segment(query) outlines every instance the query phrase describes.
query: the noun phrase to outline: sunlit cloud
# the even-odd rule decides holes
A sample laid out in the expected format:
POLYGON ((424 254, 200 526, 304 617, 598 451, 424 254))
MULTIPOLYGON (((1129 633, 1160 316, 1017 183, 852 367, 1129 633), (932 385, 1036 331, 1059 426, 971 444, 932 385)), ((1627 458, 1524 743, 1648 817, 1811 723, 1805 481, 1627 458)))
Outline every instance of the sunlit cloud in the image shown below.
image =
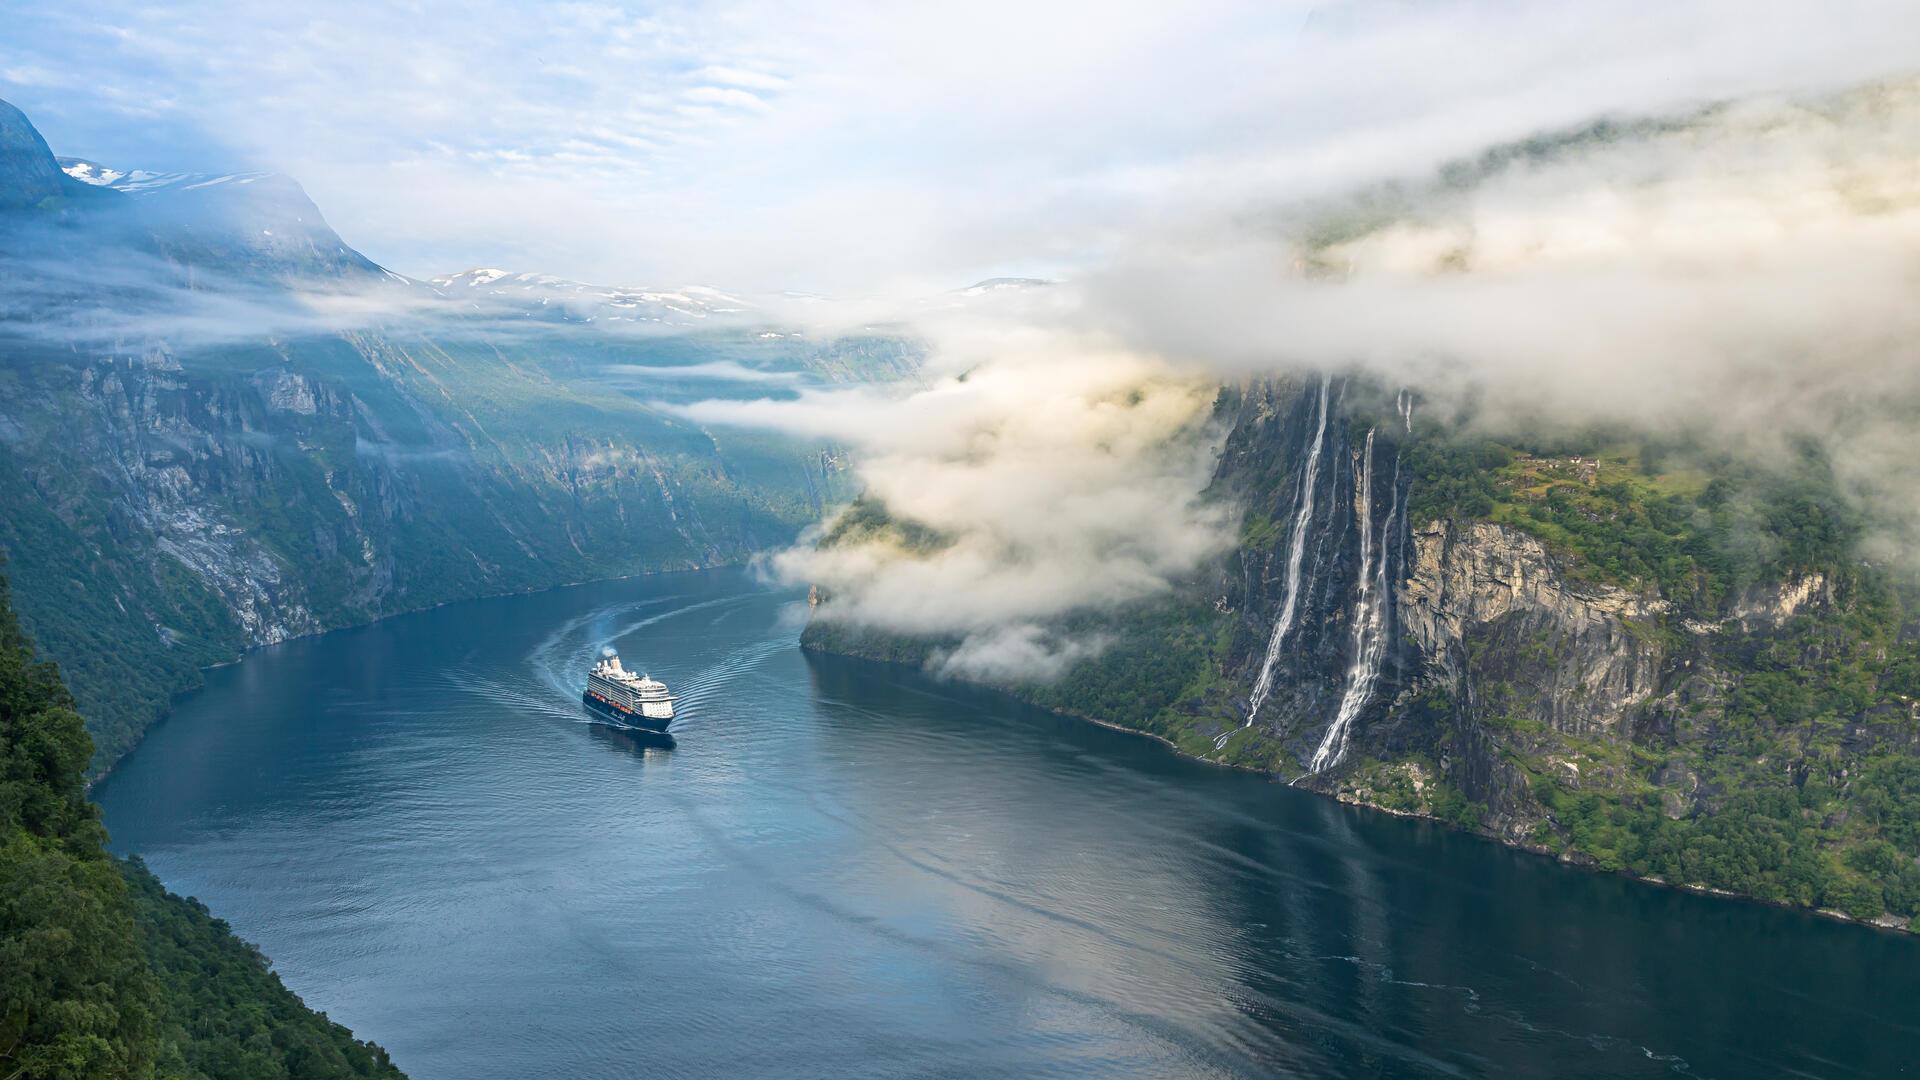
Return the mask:
POLYGON ((921 294, 1001 272, 1063 277, 1099 263, 1136 228, 1198 213, 1211 216, 1417 171, 1474 148, 1609 112, 1653 112, 1761 92, 1809 92, 1900 72, 1915 63, 1920 7, 1890 0, 1755 5, 1724 0, 1582 4, 1480 0, 1162 4, 1021 4, 990 0, 960 8, 882 5, 807 10, 749 0, 704 4, 342 3, 315 8, 218 0, 181 11, 113 0, 11 10, 0 48, 0 91, 40 120, 58 150, 130 168, 272 168, 297 175, 344 236, 382 263, 422 278, 469 265, 515 265, 589 281, 709 280, 744 289, 921 294))
POLYGON ((946 380, 910 393, 870 389, 690 406, 692 417, 843 438, 861 449, 860 480, 891 517, 947 540, 927 545, 882 529, 783 554, 772 563, 781 574, 828 590, 818 616, 958 642, 936 666, 985 677, 1049 677, 1102 647, 1100 634, 1066 633, 1067 616, 1153 598, 1224 547, 1231 508, 1204 498, 1214 460, 1201 405, 1217 381, 1340 373, 1415 392, 1427 423, 1454 421, 1506 439, 1601 428, 1689 440, 1704 452, 1780 466, 1817 447, 1871 528, 1862 557, 1920 567, 1920 442, 1912 428, 1920 393, 1920 82, 1907 79, 1806 98, 1759 97, 1720 107, 1547 132, 1427 171, 1308 200, 1276 200, 1254 212, 1137 230, 1098 270, 1003 305, 921 317, 946 380))
MULTIPOLYGON (((1438 410, 1472 399, 1480 425, 1619 423, 1693 432, 1739 454, 1813 439, 1883 526, 1873 558, 1910 556, 1920 531, 1920 457, 1898 411, 1916 407, 1920 120, 1914 88, 1920 7, 1909 0, 1628 0, 1615 4, 1486 0, 1040 5, 987 0, 960 8, 685 4, 344 3, 308 10, 216 0, 183 15, 121 0, 85 0, 15 12, 0 51, 4 93, 42 122, 55 148, 124 168, 272 167, 298 175, 340 233, 383 264, 420 278, 480 265, 612 283, 706 281, 757 295, 800 289, 856 299, 756 309, 771 324, 909 333, 930 343, 927 379, 898 389, 771 386, 768 400, 683 406, 699 422, 770 427, 854 446, 867 493, 943 539, 925 550, 877 538, 777 558, 779 573, 828 585, 840 618, 959 640, 942 662, 963 670, 1048 673, 1102 645, 1059 630, 1071 614, 1165 594, 1231 539, 1232 510, 1202 498, 1213 460, 1208 404, 1221 380, 1336 369, 1415 389, 1438 410), (1001 273, 1062 279, 1048 297, 949 313, 954 288, 1001 273), (1602 134, 1532 159, 1523 147, 1585 131, 1602 134), (1507 146, 1503 169, 1478 156, 1507 146)), ((422 289, 306 298, 265 312, 278 325, 331 327, 374 319, 438 317, 448 299, 422 289)), ((228 298, 188 297, 173 332, 209 335, 260 320, 228 298)), ((720 365, 703 377, 784 383, 720 365)))

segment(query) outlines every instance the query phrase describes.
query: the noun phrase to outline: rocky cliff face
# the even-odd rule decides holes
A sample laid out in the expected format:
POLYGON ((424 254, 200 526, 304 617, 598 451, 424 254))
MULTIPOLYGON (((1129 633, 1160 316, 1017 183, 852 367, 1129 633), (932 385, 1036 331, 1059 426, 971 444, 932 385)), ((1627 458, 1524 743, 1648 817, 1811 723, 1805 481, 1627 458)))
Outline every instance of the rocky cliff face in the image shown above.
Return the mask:
POLYGON ((723 446, 701 429, 654 412, 612 390, 571 386, 543 374, 537 343, 432 341, 364 333, 179 355, 160 342, 124 352, 0 342, 12 376, 0 398, 0 482, 9 510, 0 520, 0 539, 23 618, 73 677, 106 763, 125 750, 172 693, 193 684, 200 666, 232 659, 242 649, 423 606, 598 577, 734 563, 790 537, 840 490, 834 458, 807 447, 740 437, 723 446))
POLYGON ((448 304, 431 287, 389 274, 344 243, 292 179, 271 174, 159 175, 56 160, 23 115, 0 101, 0 512, 0 545, 22 620, 72 679, 105 766, 206 666, 290 637, 449 601, 607 576, 733 563, 790 538, 840 491, 832 448, 737 432, 718 437, 628 393, 620 372, 652 358, 650 395, 725 396, 725 390, 666 377, 710 354, 799 378, 816 356, 857 372, 882 341, 820 347, 750 330, 619 336, 576 325, 514 325, 448 304), (346 297, 359 318, 327 319, 322 312, 346 297))
MULTIPOLYGON (((257 403, 231 386, 199 394, 171 355, 156 348, 125 363, 81 367, 74 375, 74 399, 83 411, 63 418, 69 450, 90 463, 100 485, 112 494, 111 511, 120 518, 125 536, 150 542, 154 553, 174 559, 229 612, 240 639, 248 645, 272 644, 320 628, 302 581, 258 538, 237 525, 208 495, 210 488, 224 488, 254 498, 271 498, 273 464, 265 438, 237 439, 240 433, 264 435, 271 429, 264 414, 247 415, 257 403)), ((51 475, 40 477, 49 489, 57 482, 51 475)))
MULTIPOLYGON (((1744 475, 1739 498, 1693 473, 1660 474, 1630 454, 1494 446, 1422 422, 1413 396, 1334 377, 1224 388, 1218 410, 1230 430, 1211 490, 1245 512, 1239 548, 1180 595, 1094 625, 1113 645, 1054 683, 1008 687, 1038 704, 1152 732, 1190 754, 1272 772, 1300 786, 1398 813, 1433 816, 1572 861, 1898 923, 1920 911, 1920 632, 1910 592, 1854 554, 1845 506, 1831 497, 1831 480, 1744 475)), ((939 647, 823 621, 808 629, 804 644, 896 661, 923 658, 939 647)))
MULTIPOLYGON (((1388 723, 1424 687, 1442 688, 1458 710, 1441 732, 1400 731, 1404 741, 1436 752, 1444 773, 1471 799, 1489 806, 1488 826, 1517 841, 1528 837, 1540 818, 1527 795, 1527 783, 1501 751, 1518 731, 1541 733, 1529 750, 1542 750, 1558 739, 1631 741, 1637 719, 1661 692, 1675 659, 1662 637, 1649 631, 1670 607, 1664 601, 1615 587, 1572 584, 1540 541, 1509 527, 1483 522, 1435 522, 1420 527, 1413 537, 1414 558, 1400 589, 1400 628, 1422 671, 1401 700, 1386 705, 1388 723)), ((1553 764, 1577 783, 1583 767, 1578 754, 1549 755, 1553 764)), ((1394 747, 1384 739, 1377 749, 1389 755, 1394 747)))
POLYGON ((1265 764, 1301 785, 1397 812, 1433 815, 1577 861, 1902 924, 1920 908, 1920 830, 1905 802, 1920 785, 1920 661, 1910 591, 1853 554, 1845 509, 1813 487, 1748 475, 1756 510, 1731 510, 1725 496, 1648 472, 1628 459, 1501 450, 1492 473, 1460 470, 1414 422, 1411 398, 1338 382, 1246 388, 1216 488, 1248 505, 1250 526, 1215 606, 1234 613, 1230 645, 1218 657, 1218 690, 1179 720, 1212 735, 1210 756, 1265 764), (1421 496, 1421 486, 1459 483, 1489 493, 1475 511, 1421 496), (1330 396, 1333 421, 1320 420, 1321 398, 1330 396))
POLYGON ((1410 478, 1402 475, 1399 418, 1392 425, 1355 418, 1353 410, 1371 390, 1330 378, 1296 384, 1258 383, 1230 394, 1228 407, 1236 414, 1215 482, 1216 491, 1245 505, 1248 522, 1219 605, 1239 614, 1225 666, 1230 683, 1244 687, 1245 696, 1225 719, 1239 722, 1214 736, 1218 750, 1248 739, 1278 740, 1302 768, 1329 769, 1348 754, 1381 706, 1405 685, 1410 656, 1401 614, 1409 548, 1406 496, 1410 478))
MULTIPOLYGON (((1528 841, 1546 817, 1517 758, 1547 763, 1565 784, 1590 786, 1616 767, 1612 756, 1589 747, 1628 747, 1657 728, 1685 695, 1705 694, 1711 658, 1694 636, 1667 632, 1672 604, 1655 593, 1581 578, 1538 538, 1510 525, 1467 519, 1410 520, 1409 493, 1418 480, 1401 467, 1402 452, 1417 439, 1405 394, 1388 396, 1363 385, 1332 380, 1321 384, 1250 386, 1216 484, 1250 503, 1257 522, 1237 556, 1242 573, 1223 598, 1241 614, 1224 670, 1248 695, 1235 714, 1248 739, 1275 739, 1288 750, 1280 766, 1298 783, 1371 802, 1367 774, 1380 763, 1418 759, 1422 777, 1442 780, 1485 809, 1480 824, 1514 841, 1528 841), (1320 397, 1325 394, 1332 409, 1312 500, 1305 495, 1320 397), (1288 594, 1298 548, 1297 609, 1288 620, 1288 594), (1266 528, 1305 513, 1300 529, 1266 528)), ((1818 584, 1755 584, 1703 633, 1775 624, 1818 597, 1818 584)), ((1223 724, 1217 749, 1228 751, 1237 733, 1223 724)))

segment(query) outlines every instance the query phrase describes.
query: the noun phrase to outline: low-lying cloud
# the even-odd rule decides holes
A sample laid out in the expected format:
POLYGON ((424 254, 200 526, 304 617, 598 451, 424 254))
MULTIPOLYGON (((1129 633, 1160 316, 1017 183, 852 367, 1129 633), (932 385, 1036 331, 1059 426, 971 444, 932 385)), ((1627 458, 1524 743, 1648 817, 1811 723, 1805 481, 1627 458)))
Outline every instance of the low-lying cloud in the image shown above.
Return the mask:
POLYGON ((1920 566, 1920 82, 1894 82, 1811 99, 1754 99, 1670 116, 1586 124, 1478 155, 1434 173, 1327 196, 1176 217, 1133 234, 1106 267, 1008 309, 978 311, 930 332, 942 380, 910 396, 861 391, 693 407, 706 421, 761 424, 854 442, 868 496, 950 542, 915 545, 887 536, 783 553, 773 564, 787 579, 824 585, 832 598, 821 616, 961 642, 938 659, 945 669, 998 678, 1049 678, 1103 643, 1061 631, 1073 613, 1116 607, 1163 591, 1229 542, 1228 510, 1201 498, 1215 458, 1206 405, 1218 380, 1324 371, 1354 372, 1418 393, 1429 416, 1458 418, 1506 436, 1596 427, 1688 437, 1715 451, 1760 458, 1815 444, 1876 528, 1865 555, 1920 566))
POLYGON ((1896 363, 1920 318, 1913 298, 1920 270, 1920 83, 1909 81, 1806 102, 1749 102, 1671 121, 1583 128, 1502 150, 1489 164, 1471 161, 1432 180, 1371 188, 1346 199, 1272 209, 1195 244, 1190 236, 1156 238, 1088 279, 1084 318, 1159 354, 1193 357, 1220 370, 1258 372, 1277 366, 1353 365, 1442 395, 1464 375, 1511 407, 1497 412, 1542 411, 1570 420, 1687 418, 1753 405, 1770 416, 1781 402, 1753 399, 1752 384, 1795 385, 1837 376, 1876 395, 1913 365, 1896 363), (1750 392, 1728 396, 1730 374, 1750 392))
POLYGON ((701 402, 683 410, 700 421, 761 426, 852 445, 867 499, 916 532, 908 537, 890 529, 852 533, 827 546, 803 545, 774 556, 773 569, 784 578, 823 586, 833 598, 824 616, 911 634, 962 639, 942 660, 946 668, 979 674, 1050 673, 1098 648, 1098 642, 1060 637, 1050 628, 1063 615, 1159 595, 1230 541, 1232 523, 1226 510, 1200 499, 1217 447, 1208 420, 1217 385, 1206 375, 1055 332, 1003 328, 995 332, 956 333, 938 344, 924 382, 912 387, 804 391, 793 401, 701 402))
POLYGON ((1899 81, 1806 100, 1749 100, 1677 117, 1586 126, 1472 159, 1431 179, 1371 188, 1343 200, 1271 209, 1214 243, 1151 241, 1087 282, 1081 318, 1150 353, 1186 358, 1228 376, 1292 369, 1352 369, 1418 392, 1447 416, 1471 406, 1475 422, 1495 435, 1606 425, 1661 435, 1681 433, 1724 452, 1762 457, 1817 445, 1880 530, 1872 554, 1920 566, 1920 290, 1920 81, 1899 81))
MULTIPOLYGON (((149 238, 130 234, 116 220, 83 221, 51 227, 18 226, 0 233, 0 333, 62 346, 114 348, 156 342, 177 350, 377 330, 404 333, 479 335, 498 340, 548 338, 560 331, 582 331, 614 343, 651 341, 704 329, 755 327, 780 317, 782 308, 683 315, 664 306, 624 299, 626 316, 602 317, 599 297, 548 305, 541 294, 478 293, 376 272, 342 274, 303 272, 296 264, 260 265, 241 257, 175 256, 149 238)), ((793 374, 753 368, 732 360, 679 365, 605 365, 609 374, 635 379, 692 378, 739 382, 784 382, 793 374)))

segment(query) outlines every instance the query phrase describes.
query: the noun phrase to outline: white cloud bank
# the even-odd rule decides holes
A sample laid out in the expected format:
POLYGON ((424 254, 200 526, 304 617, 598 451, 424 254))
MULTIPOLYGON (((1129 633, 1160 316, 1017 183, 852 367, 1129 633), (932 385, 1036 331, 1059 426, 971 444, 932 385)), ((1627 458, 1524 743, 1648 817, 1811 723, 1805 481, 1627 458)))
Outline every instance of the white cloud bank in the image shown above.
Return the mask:
POLYGON ((1196 497, 1209 463, 1205 400, 1219 376, 1322 367, 1358 367, 1444 400, 1472 391, 1504 422, 1608 420, 1693 429, 1755 453, 1791 437, 1817 438, 1887 525, 1879 550, 1896 557, 1920 525, 1915 439, 1915 113, 1911 83, 1826 106, 1782 104, 1920 70, 1920 5, 1908 0, 1471 0, 1157 4, 780 5, 748 0, 656 5, 351 0, 317 9, 211 0, 188 11, 118 0, 23 8, 0 43, 0 91, 45 120, 56 147, 120 165, 126 131, 215 133, 243 159, 296 173, 344 236, 384 262, 421 276, 467 265, 513 265, 585 280, 706 280, 744 289, 923 295, 995 273, 1036 273, 1080 282, 985 328, 933 325, 935 381, 910 396, 802 393, 792 402, 701 406, 706 420, 762 423, 856 442, 870 492, 952 540, 930 556, 875 548, 788 556, 787 571, 829 584, 847 610, 881 625, 963 636, 951 662, 990 671, 1050 669, 1086 645, 1054 636, 1063 615, 1162 591, 1219 546, 1225 528, 1196 497), (1456 185, 1428 180, 1443 162, 1604 115, 1694 117, 1692 122, 1524 161, 1456 185), (1716 100, 1748 103, 1701 118, 1694 110, 1716 100))
POLYGON ((1423 169, 1462 152, 1609 111, 1652 112, 1754 93, 1812 91, 1910 71, 1919 61, 1920 7, 1909 0, 1338 0, 1207 0, 1184 4, 1107 2, 793 5, 754 0, 534 4, 515 0, 341 1, 324 5, 79 0, 13 7, 0 40, 0 92, 42 122, 56 149, 118 165, 222 170, 251 164, 296 175, 345 237, 385 264, 422 278, 472 265, 510 265, 587 281, 708 281, 749 290, 924 293, 1004 271, 1055 276, 1099 264, 1142 225, 1330 191, 1423 169), (221 144, 234 160, 205 160, 221 144))
POLYGON ((822 548, 805 545, 776 555, 773 568, 785 579, 822 584, 831 592, 833 617, 908 633, 962 636, 965 642, 945 660, 950 668, 978 673, 1050 673, 1098 648, 1098 642, 1061 639, 1048 627, 1073 611, 1121 604, 1161 592, 1230 540, 1232 523, 1223 509, 1204 505, 1200 498, 1216 449, 1206 422, 1216 389, 1210 379, 1142 357, 1052 332, 1003 328, 994 333, 951 333, 940 342, 927 383, 914 388, 805 391, 794 401, 702 402, 684 410, 701 421, 758 425, 853 445, 865 494, 897 518, 938 535, 938 541, 918 544, 888 532, 822 548))
POLYGON ((1775 415, 1788 402, 1756 391, 1765 388, 1797 398, 1824 380, 1876 396, 1910 377, 1913 331, 1920 327, 1920 113, 1920 83, 1908 80, 1805 101, 1751 101, 1661 123, 1631 124, 1539 141, 1531 153, 1502 154, 1502 163, 1304 205, 1281 205, 1252 223, 1242 218, 1196 241, 1192 234, 1152 238, 1089 279, 1088 319, 1162 354, 1197 356, 1216 369, 1258 371, 1281 363, 1356 364, 1441 394, 1465 376, 1504 409, 1590 420, 1727 417, 1738 428, 1775 415))
POLYGON ((1151 354, 1191 358, 1224 375, 1304 367, 1361 369, 1392 385, 1414 386, 1441 408, 1472 400, 1481 423, 1506 432, 1597 423, 1695 437, 1718 449, 1758 456, 1815 444, 1882 530, 1871 553, 1920 567, 1920 88, 1905 79, 1804 100, 1755 99, 1655 123, 1627 124, 1541 144, 1496 166, 1275 211, 1251 227, 1243 220, 1197 244, 1191 235, 1150 241, 1090 279, 1083 317, 1151 354))
POLYGON ((782 554, 774 564, 788 579, 824 584, 833 597, 825 615, 896 631, 961 637, 943 664, 975 675, 1049 677, 1102 643, 1061 635, 1062 617, 1161 593, 1228 543, 1230 522, 1202 497, 1216 449, 1204 419, 1215 379, 1345 369, 1418 390, 1438 415, 1472 402, 1477 422, 1505 434, 1605 424, 1665 434, 1686 431, 1714 449, 1762 456, 1810 443, 1825 449, 1843 483, 1880 526, 1868 554, 1920 566, 1920 86, 1909 80, 1797 101, 1773 98, 1548 136, 1440 172, 1309 201, 1278 200, 1259 210, 1137 230, 1106 266, 1074 282, 930 327, 943 368, 932 388, 894 398, 873 390, 695 409, 704 420, 766 424, 855 442, 866 490, 897 518, 925 525, 953 541, 931 549, 881 537, 782 554))

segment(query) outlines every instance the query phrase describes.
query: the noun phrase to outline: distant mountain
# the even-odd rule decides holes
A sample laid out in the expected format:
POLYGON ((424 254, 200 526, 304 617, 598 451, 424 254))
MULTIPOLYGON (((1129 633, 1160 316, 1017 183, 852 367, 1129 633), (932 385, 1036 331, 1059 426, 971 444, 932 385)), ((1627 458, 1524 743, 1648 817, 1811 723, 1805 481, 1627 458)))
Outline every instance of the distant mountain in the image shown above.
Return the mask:
POLYGON ((59 209, 63 203, 75 200, 88 203, 110 201, 91 186, 77 180, 60 169, 45 141, 20 110, 0 99, 0 212, 59 209))
POLYGON ((766 316, 756 303, 707 286, 684 286, 673 288, 621 287, 589 284, 543 274, 518 273, 496 268, 477 268, 432 279, 431 284, 449 298, 466 301, 471 307, 492 313, 555 321, 622 323, 666 327, 691 327, 723 322, 742 322, 766 316))
POLYGON ((54 155, 24 117, 10 107, 0 114, 0 459, 0 543, 22 621, 69 674, 104 769, 209 665, 231 660, 246 648, 454 600, 636 573, 740 563, 790 539, 844 493, 842 457, 833 447, 748 431, 713 435, 660 403, 703 397, 791 394, 799 381, 888 377, 913 369, 913 349, 893 339, 808 340, 752 323, 719 325, 745 305, 713 289, 624 290, 487 270, 424 283, 388 273, 340 239, 294 180, 274 173, 159 173, 54 155))
POLYGON ((170 190, 205 188, 227 185, 244 186, 279 176, 270 172, 253 172, 222 174, 171 172, 163 173, 140 170, 124 171, 79 158, 55 155, 54 159, 63 173, 72 178, 97 187, 105 187, 131 194, 149 195, 170 190))
POLYGON ((209 273, 252 282, 264 278, 357 279, 384 275, 383 269, 347 244, 330 226, 296 181, 276 173, 189 174, 152 172, 71 158, 56 158, 42 136, 15 106, 0 100, 0 233, 7 235, 8 255, 26 259, 56 248, 68 266, 81 262, 126 263, 122 255, 150 256, 171 267, 179 284, 205 288, 209 273))
MULTIPOLYGON (((780 318, 800 305, 824 312, 837 302, 833 297, 793 292, 757 299, 703 285, 667 287, 613 286, 586 283, 549 275, 492 268, 476 268, 431 279, 430 284, 451 300, 466 302, 468 309, 493 315, 559 322, 622 324, 646 328, 682 328, 759 326, 767 331, 766 337, 781 336, 780 318)), ((985 297, 1046 287, 1054 283, 1036 278, 994 277, 964 287, 909 300, 906 310, 965 307, 985 297)))
POLYGON ((128 197, 128 214, 135 226, 145 231, 170 256, 243 273, 264 271, 313 276, 378 275, 383 269, 344 242, 295 180, 277 172, 207 174, 120 169, 77 158, 53 158, 63 177, 95 189, 113 190, 128 197))

